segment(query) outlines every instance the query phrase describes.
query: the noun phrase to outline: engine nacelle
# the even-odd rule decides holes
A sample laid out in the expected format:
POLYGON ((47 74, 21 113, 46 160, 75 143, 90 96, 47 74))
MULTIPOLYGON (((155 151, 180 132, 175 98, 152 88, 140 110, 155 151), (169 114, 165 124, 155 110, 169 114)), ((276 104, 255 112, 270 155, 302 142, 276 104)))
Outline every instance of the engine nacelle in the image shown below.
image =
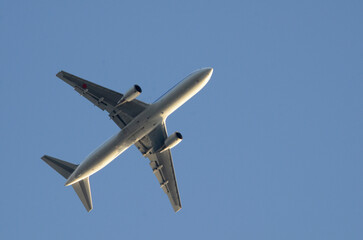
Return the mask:
POLYGON ((118 101, 117 106, 121 105, 127 102, 129 102, 133 100, 138 96, 139 96, 142 91, 141 87, 137 85, 134 85, 131 89, 126 92, 122 98, 118 101))
POLYGON ((174 147, 181 142, 183 138, 181 133, 179 132, 175 132, 166 139, 163 146, 160 150, 159 152, 162 152, 166 150, 170 149, 174 147))

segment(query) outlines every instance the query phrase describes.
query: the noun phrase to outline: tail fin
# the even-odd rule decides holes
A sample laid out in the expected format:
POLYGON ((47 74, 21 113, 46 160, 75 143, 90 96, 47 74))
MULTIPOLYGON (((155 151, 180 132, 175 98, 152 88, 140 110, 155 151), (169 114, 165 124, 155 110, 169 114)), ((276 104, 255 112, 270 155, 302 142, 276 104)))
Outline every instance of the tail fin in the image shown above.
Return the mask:
MULTIPOLYGON (((86 178, 73 184, 72 186, 75 191, 82 202, 84 206, 88 212, 92 210, 93 207, 92 202, 91 192, 90 188, 89 177, 86 178)), ((55 170, 65 178, 68 179, 69 177, 74 171, 74 170, 79 166, 74 164, 46 155, 44 155, 41 159, 44 161, 55 170)))

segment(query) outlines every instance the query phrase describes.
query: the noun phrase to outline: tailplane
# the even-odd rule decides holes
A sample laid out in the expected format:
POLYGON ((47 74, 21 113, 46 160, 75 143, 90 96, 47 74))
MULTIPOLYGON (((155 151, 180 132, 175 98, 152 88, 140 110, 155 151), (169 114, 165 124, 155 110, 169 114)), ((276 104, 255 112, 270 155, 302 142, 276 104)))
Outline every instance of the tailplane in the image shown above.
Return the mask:
POLYGON ((92 200, 90 185, 89 181, 89 177, 86 178, 73 184, 72 186, 75 191, 82 202, 84 206, 88 212, 92 210, 93 207, 92 200))
MULTIPOLYGON (((93 207, 92 202, 91 192, 90 188, 89 177, 86 178, 73 184, 72 186, 75 191, 82 202, 84 206, 88 212, 92 210, 93 207)), ((74 171, 78 166, 78 165, 73 164, 53 157, 46 155, 44 155, 41 159, 44 161, 55 170, 65 178, 68 179, 69 177, 74 171)))
POLYGON ((41 159, 44 161, 55 170, 65 178, 68 179, 68 178, 78 166, 78 165, 73 164, 47 155, 44 155, 41 159))

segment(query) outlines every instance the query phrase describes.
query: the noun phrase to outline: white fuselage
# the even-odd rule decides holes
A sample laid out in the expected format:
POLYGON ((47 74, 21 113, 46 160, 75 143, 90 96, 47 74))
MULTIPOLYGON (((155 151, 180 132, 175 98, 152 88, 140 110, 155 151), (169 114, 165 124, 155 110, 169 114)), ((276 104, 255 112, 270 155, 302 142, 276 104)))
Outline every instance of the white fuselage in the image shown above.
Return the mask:
POLYGON ((119 132, 104 143, 91 153, 77 168, 70 176, 67 180, 66 186, 71 185, 95 173, 107 165, 132 145, 148 134, 157 126, 165 120, 168 116, 182 105, 203 88, 209 80, 212 74, 213 70, 212 68, 203 68, 192 73, 180 82, 155 102, 138 115, 119 132))

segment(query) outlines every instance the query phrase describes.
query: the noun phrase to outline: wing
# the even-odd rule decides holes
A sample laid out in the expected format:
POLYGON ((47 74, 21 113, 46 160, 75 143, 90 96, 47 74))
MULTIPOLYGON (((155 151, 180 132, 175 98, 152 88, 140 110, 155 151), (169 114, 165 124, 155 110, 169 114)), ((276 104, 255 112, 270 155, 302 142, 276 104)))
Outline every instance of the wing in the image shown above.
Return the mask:
POLYGON ((181 208, 181 203, 176 180, 173 164, 172 158, 170 149, 162 152, 163 153, 156 153, 150 154, 150 149, 152 153, 153 152, 161 147, 168 135, 166 130, 165 121, 159 125, 151 132, 134 145, 136 146, 144 156, 149 158, 151 167, 160 184, 160 186, 164 191, 167 195, 170 201, 175 212, 179 211, 181 208))
POLYGON ((90 101, 96 106, 103 110, 106 110, 111 118, 121 129, 129 123, 129 122, 146 108, 149 106, 149 105, 136 99, 130 102, 125 103, 120 106, 116 107, 117 103, 122 97, 123 95, 119 93, 101 86, 78 77, 63 71, 60 71, 56 76, 64 81, 71 86, 80 94, 90 101))

